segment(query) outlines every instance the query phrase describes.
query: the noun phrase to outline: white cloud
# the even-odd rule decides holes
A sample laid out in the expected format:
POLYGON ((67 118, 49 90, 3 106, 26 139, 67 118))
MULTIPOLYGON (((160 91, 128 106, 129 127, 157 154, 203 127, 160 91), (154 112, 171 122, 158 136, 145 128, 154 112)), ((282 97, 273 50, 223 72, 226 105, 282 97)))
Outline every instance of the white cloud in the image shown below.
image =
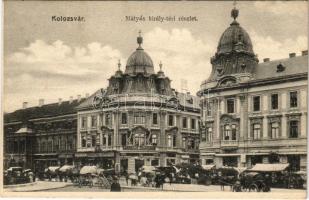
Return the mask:
POLYGON ((76 96, 78 94, 82 94, 94 92, 95 90, 106 86, 107 80, 116 70, 118 59, 124 60, 120 51, 108 45, 103 45, 97 42, 91 43, 83 47, 72 47, 61 41, 56 41, 52 43, 47 43, 41 40, 37 40, 26 47, 21 49, 17 52, 10 55, 5 60, 4 74, 5 106, 5 111, 11 111, 20 107, 22 101, 28 101, 31 106, 36 106, 39 98, 45 98, 46 102, 55 101, 59 98, 67 99, 70 96, 76 96))
POLYGON ((168 77, 173 80, 172 86, 180 91, 181 79, 186 79, 188 83, 188 89, 193 93, 197 92, 202 81, 207 78, 211 71, 210 58, 214 51, 213 45, 207 44, 198 38, 195 38, 188 29, 173 29, 170 31, 162 29, 157 27, 144 35, 144 47, 145 49, 153 59, 155 67, 158 71, 158 64, 161 60, 163 64, 163 70, 168 77))
POLYGON ((300 17, 303 17, 304 13, 307 13, 307 9, 308 3, 307 1, 298 1, 300 2, 294 1, 284 1, 286 2, 278 1, 273 2, 261 1, 256 1, 254 4, 258 11, 267 12, 274 13, 272 14, 279 15, 283 15, 287 16, 288 15, 300 17))
POLYGON ((308 49, 307 42, 307 37, 305 36, 299 36, 296 38, 291 39, 287 39, 281 42, 280 42, 269 36, 265 37, 258 35, 255 31, 251 31, 249 34, 252 40, 255 53, 257 54, 261 62, 263 58, 269 58, 272 60, 286 58, 288 57, 289 53, 295 52, 298 55, 300 55, 302 50, 306 50, 308 49))

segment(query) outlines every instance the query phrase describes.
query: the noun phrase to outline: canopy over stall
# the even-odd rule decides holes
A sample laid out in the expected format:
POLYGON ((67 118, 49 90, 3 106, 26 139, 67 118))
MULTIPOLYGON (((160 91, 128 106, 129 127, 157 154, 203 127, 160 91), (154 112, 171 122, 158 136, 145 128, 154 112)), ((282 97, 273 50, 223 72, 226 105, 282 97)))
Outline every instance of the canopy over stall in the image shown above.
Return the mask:
POLYGON ((95 166, 85 166, 81 168, 80 173, 81 175, 86 174, 97 174, 97 167, 95 166))
POLYGON ((251 169, 247 171, 263 172, 278 172, 286 170, 289 166, 288 162, 287 164, 281 164, 277 163, 275 164, 257 164, 251 169))
POLYGON ((62 166, 59 170, 61 172, 65 172, 69 170, 71 170, 75 167, 72 165, 66 165, 62 166))
POLYGON ((211 170, 215 168, 215 165, 214 164, 210 164, 208 165, 201 165, 204 170, 211 170))

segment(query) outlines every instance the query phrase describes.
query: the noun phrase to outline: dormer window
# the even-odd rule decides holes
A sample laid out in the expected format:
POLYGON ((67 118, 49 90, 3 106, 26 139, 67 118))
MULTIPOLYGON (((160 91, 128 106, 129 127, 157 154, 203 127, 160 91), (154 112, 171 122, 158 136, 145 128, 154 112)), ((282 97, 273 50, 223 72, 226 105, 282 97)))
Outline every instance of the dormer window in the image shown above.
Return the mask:
POLYGON ((281 72, 285 70, 285 65, 284 67, 281 63, 277 65, 277 72, 281 72))

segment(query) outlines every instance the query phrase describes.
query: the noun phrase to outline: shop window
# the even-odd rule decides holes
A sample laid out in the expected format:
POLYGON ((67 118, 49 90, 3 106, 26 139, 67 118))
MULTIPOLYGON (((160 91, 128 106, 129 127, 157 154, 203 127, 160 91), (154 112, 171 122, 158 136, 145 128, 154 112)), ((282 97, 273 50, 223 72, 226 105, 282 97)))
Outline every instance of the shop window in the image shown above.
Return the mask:
POLYGON ((123 124, 127 124, 127 113, 122 113, 121 118, 121 123, 123 124))
POLYGON ((299 126, 299 122, 294 120, 292 121, 290 121, 289 124, 290 128, 289 133, 289 137, 292 138, 297 138, 299 134, 298 131, 299 131, 299 127, 297 126, 299 126))
POLYGON ((157 125, 158 123, 158 114, 157 113, 153 113, 152 117, 152 121, 154 125, 157 125))
POLYGON ((183 128, 187 128, 187 118, 185 117, 183 117, 182 122, 182 126, 183 128))
POLYGON ((254 96, 253 99, 253 111, 260 111, 260 96, 254 96))
POLYGON ((277 110, 278 108, 278 103, 279 105, 278 100, 278 94, 272 94, 271 97, 271 109, 273 110, 277 110))
POLYGON ((297 91, 292 91, 294 92, 290 92, 290 107, 293 108, 297 107, 298 106, 297 103, 298 105, 298 100, 297 91))
POLYGON ((261 138, 261 125, 259 124, 253 124, 253 139, 256 140, 261 138))
POLYGON ((227 113, 234 113, 235 111, 235 100, 233 99, 227 99, 227 113))
POLYGON ((159 159, 154 159, 152 160, 151 161, 151 166, 159 166, 159 159))

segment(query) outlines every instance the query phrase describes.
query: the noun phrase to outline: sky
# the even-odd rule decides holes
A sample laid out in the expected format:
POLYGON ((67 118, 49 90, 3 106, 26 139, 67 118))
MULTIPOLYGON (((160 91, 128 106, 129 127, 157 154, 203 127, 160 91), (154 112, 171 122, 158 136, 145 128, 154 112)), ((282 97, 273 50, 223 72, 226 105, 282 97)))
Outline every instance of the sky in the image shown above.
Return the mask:
MULTIPOLYGON (((98 89, 107 87, 108 78, 116 72, 119 58, 121 62, 121 69, 125 70, 126 60, 137 49, 136 38, 140 29, 144 40, 143 47, 153 60, 155 71, 159 71, 159 63, 162 62, 164 72, 172 81, 172 88, 182 91, 181 82, 186 79, 187 89, 194 95, 198 90, 202 81, 208 78, 211 71, 210 59, 215 53, 220 36, 232 21, 230 14, 233 5, 233 1, 161 2, 135 2, 57 1, 4 1, 4 67, 3 71, 4 83, 4 112, 11 112, 22 107, 22 102, 28 102, 29 106, 37 106, 40 98, 44 99, 45 103, 57 102, 59 97, 67 101, 71 95, 75 98, 79 95, 91 94, 98 89), (144 16, 183 17, 194 16, 198 21, 186 22, 153 22, 147 20, 143 22, 126 21, 126 16, 144 16), (52 21, 52 16, 80 16, 85 18, 83 22, 64 22, 52 21)), ((238 22, 250 34, 254 51, 258 56, 261 63, 264 58, 276 59, 287 58, 289 53, 294 52, 299 56, 302 50, 307 50, 308 22, 307 2, 303 1, 261 1, 251 2, 241 1, 236 3, 239 10, 238 22)))

